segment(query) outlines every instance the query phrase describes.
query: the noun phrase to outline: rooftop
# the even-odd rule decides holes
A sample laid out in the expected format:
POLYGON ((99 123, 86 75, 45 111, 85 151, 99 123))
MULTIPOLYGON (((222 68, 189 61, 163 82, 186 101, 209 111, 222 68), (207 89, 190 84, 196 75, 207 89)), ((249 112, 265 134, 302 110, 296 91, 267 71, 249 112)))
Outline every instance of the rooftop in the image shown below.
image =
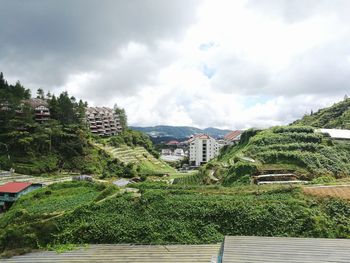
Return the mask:
POLYGON ((274 237, 234 236, 226 236, 222 248, 220 244, 194 245, 141 245, 119 244, 110 244, 90 245, 86 248, 60 253, 49 251, 35 252, 2 260, 5 262, 114 262, 156 262, 189 263, 193 262, 220 263, 260 263, 264 262, 275 263, 302 263, 349 262, 350 254, 350 239, 304 238, 274 237))
POLYGON ((35 108, 41 106, 47 107, 49 106, 47 100, 36 98, 32 98, 30 99, 22 101, 25 103, 28 103, 31 107, 35 108))
POLYGON ((244 262, 255 263, 269 262, 280 263, 284 262, 293 263, 298 263, 302 262, 313 263, 338 262, 349 262, 350 254, 350 239, 340 239, 308 238, 273 237, 232 236, 225 237, 224 243, 222 263, 246 263, 244 262))
POLYGON ((350 139, 350 130, 340 129, 320 129, 318 130, 322 133, 326 133, 330 135, 332 137, 330 138, 339 139, 350 139))
POLYGON ((234 131, 233 131, 229 133, 224 136, 224 139, 230 141, 235 139, 240 135, 242 134, 242 131, 238 130, 234 131))
POLYGON ((32 185, 32 183, 22 182, 10 182, 5 184, 1 186, 0 187, 0 192, 5 193, 17 193, 22 191, 31 185, 32 185))

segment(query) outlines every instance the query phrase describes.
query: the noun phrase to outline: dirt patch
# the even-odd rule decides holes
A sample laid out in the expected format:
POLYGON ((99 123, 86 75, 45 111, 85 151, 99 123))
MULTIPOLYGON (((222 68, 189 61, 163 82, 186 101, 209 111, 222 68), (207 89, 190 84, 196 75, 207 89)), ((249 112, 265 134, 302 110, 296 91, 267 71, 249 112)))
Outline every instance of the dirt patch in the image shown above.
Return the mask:
POLYGON ((350 200, 350 185, 345 185, 347 186, 325 186, 307 187, 303 188, 304 192, 311 195, 325 197, 336 197, 345 199, 350 200))

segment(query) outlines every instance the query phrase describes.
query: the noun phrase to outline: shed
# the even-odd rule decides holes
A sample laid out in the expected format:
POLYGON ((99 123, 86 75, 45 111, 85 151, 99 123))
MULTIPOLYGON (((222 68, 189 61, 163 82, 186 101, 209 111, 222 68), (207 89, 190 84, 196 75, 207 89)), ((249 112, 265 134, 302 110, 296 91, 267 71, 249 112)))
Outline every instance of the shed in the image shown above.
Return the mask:
POLYGON ((32 191, 42 187, 42 184, 37 184, 26 182, 10 182, 0 186, 0 210, 4 210, 6 209, 21 196, 32 191))

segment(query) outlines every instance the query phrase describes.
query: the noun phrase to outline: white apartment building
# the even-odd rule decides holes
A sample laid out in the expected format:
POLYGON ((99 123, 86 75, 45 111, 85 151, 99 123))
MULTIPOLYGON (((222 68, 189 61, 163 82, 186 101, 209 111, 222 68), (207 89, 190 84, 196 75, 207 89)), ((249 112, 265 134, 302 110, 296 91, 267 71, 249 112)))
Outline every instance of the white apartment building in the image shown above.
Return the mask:
POLYGON ((86 109, 86 119, 90 129, 93 134, 96 134, 102 136, 109 136, 114 135, 120 132, 121 132, 122 128, 120 123, 120 119, 113 109, 105 107, 90 107, 86 109))
POLYGON ((190 165, 196 166, 200 166, 202 164, 206 163, 210 160, 214 158, 219 154, 220 150, 223 145, 218 143, 215 139, 209 136, 204 134, 200 134, 195 136, 189 140, 189 159, 190 165))

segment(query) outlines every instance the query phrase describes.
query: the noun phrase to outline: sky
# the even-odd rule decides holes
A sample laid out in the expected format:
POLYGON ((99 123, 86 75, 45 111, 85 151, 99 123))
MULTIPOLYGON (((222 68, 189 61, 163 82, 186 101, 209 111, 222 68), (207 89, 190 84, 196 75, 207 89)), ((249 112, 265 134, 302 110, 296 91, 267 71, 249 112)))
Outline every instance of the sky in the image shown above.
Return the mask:
POLYGON ((10 83, 19 81, 34 94, 39 87, 56 94, 66 91, 77 98, 85 100, 92 106, 107 106, 112 107, 116 104, 126 109, 129 124, 134 126, 179 125, 240 129, 288 124, 308 113, 333 104, 350 92, 350 1, 324 0, 168 0, 0 0, 0 69, 10 83))

